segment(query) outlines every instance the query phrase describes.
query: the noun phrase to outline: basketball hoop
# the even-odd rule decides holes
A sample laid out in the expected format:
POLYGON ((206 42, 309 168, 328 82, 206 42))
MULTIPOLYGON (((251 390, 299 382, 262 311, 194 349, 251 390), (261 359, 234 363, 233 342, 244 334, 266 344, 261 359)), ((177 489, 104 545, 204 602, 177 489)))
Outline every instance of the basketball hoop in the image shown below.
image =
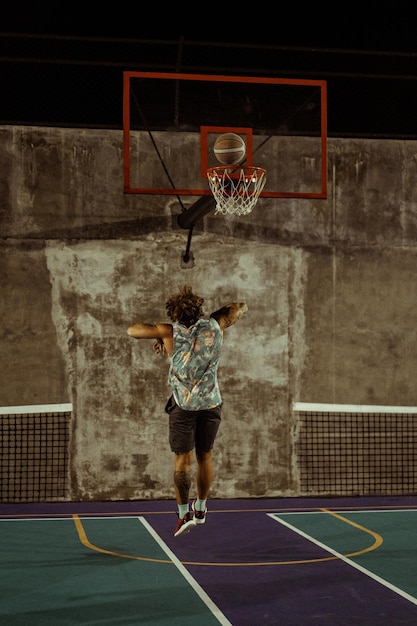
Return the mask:
POLYGON ((208 181, 211 190, 216 201, 215 213, 244 215, 250 213, 255 205, 264 186, 266 181, 266 169, 251 166, 233 167, 229 166, 212 167, 207 170, 208 181))

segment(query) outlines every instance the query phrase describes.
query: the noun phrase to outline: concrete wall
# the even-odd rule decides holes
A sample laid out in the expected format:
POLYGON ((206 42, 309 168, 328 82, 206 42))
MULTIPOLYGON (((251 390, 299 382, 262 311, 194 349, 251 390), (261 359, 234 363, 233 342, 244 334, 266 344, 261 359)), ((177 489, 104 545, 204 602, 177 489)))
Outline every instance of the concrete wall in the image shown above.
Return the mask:
MULTIPOLYGON (((209 214, 195 227, 191 247, 194 259, 186 265, 181 261, 189 233, 175 223, 180 208, 175 198, 123 195, 122 133, 118 131, 4 126, 0 128, 0 255, 1 259, 0 406, 73 402, 70 461, 71 487, 68 497, 75 500, 172 498, 172 458, 167 439, 167 418, 163 410, 169 391, 167 384, 168 360, 153 355, 151 342, 131 340, 125 329, 136 321, 166 321, 164 302, 181 284, 188 283, 205 298, 207 313, 230 300, 246 300, 250 311, 240 323, 226 331, 220 377, 224 403, 224 417, 215 447, 212 497, 242 497, 300 495, 295 449, 296 417, 291 410, 293 401, 416 406, 416 285, 417 241, 416 172, 417 142, 338 139, 329 140, 329 192, 327 200, 263 199, 250 215, 237 219, 209 214)), ((311 142, 304 140, 307 157, 311 142)))

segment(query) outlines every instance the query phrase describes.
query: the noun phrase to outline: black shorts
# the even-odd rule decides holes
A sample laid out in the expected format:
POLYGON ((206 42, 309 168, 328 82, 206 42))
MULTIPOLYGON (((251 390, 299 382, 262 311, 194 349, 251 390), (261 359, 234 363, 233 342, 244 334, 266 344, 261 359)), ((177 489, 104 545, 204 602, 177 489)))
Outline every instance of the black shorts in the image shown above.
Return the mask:
POLYGON ((213 447, 220 423, 221 419, 221 405, 211 409, 196 410, 192 411, 184 410, 177 405, 172 395, 166 405, 165 409, 169 416, 169 440, 172 451, 177 454, 187 453, 195 448, 198 452, 209 452, 213 447))

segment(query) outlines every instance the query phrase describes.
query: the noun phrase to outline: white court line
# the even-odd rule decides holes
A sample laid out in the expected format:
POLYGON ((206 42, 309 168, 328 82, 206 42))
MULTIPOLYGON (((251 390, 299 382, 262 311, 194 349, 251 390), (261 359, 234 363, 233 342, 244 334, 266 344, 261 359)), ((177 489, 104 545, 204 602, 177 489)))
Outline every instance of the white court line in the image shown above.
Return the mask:
POLYGON ((169 548, 162 540, 152 527, 143 517, 138 517, 139 520, 144 526, 162 549, 173 562, 179 571, 217 619, 224 626, 232 626, 231 622, 230 622, 190 574, 188 571, 169 548))
MULTIPOLYGON (((216 605, 196 581, 163 541, 148 522, 144 518, 131 515, 113 517, 101 516, 85 516, 81 514, 80 519, 99 520, 116 520, 121 518, 126 519, 138 519, 174 564, 178 570, 184 577, 214 616, 222 626, 233 626, 216 605)), ((29 521, 73 521, 71 517, 62 517, 58 518, 12 518, 0 519, 0 522, 14 522, 18 521, 22 522, 29 521)))
POLYGON ((131 519, 136 519, 138 515, 131 515, 127 514, 123 515, 115 514, 110 516, 105 514, 101 515, 91 515, 80 513, 62 513, 57 517, 43 517, 42 514, 36 514, 32 517, 28 514, 22 514, 18 517, 10 517, 11 514, 4 514, 8 517, 2 517, 1 508, 1 503, 0 505, 0 522, 7 521, 15 522, 40 521, 68 521, 73 522, 73 515, 77 515, 81 521, 86 520, 106 520, 131 519))
MULTIPOLYGON (((350 508, 344 509, 335 509, 328 507, 321 507, 324 509, 328 509, 331 513, 335 513, 339 515, 350 514, 359 514, 364 513, 368 514, 381 513, 399 513, 412 512, 417 513, 416 505, 410 505, 411 508, 404 508, 400 509, 396 508, 390 509, 389 508, 361 509, 350 508)), ((313 515, 326 513, 322 510, 315 510, 311 511, 305 510, 301 510, 297 511, 282 511, 284 512, 277 511, 274 513, 266 513, 271 516, 277 515, 296 516, 301 514, 304 515, 313 515)))
MULTIPOLYGON (((295 532, 338 558, 350 566, 360 571, 364 574, 406 599, 412 603, 417 605, 417 599, 389 582, 368 570, 326 545, 280 518, 274 516, 281 515, 297 515, 297 513, 268 513, 267 515, 276 521, 289 528, 295 532)), ((346 512, 343 511, 338 514, 343 515, 343 513, 357 513, 350 511, 346 512)), ((316 511, 314 514, 323 512, 316 511)))

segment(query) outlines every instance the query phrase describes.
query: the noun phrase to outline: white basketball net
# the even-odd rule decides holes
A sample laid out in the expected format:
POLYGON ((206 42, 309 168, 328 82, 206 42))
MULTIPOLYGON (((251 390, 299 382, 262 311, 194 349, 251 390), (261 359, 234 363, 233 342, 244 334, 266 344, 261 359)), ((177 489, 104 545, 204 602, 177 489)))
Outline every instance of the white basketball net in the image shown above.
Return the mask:
POLYGON ((215 213, 244 215, 250 213, 255 205, 266 182, 265 169, 257 167, 237 167, 225 166, 209 168, 207 174, 210 188, 216 201, 215 213))

